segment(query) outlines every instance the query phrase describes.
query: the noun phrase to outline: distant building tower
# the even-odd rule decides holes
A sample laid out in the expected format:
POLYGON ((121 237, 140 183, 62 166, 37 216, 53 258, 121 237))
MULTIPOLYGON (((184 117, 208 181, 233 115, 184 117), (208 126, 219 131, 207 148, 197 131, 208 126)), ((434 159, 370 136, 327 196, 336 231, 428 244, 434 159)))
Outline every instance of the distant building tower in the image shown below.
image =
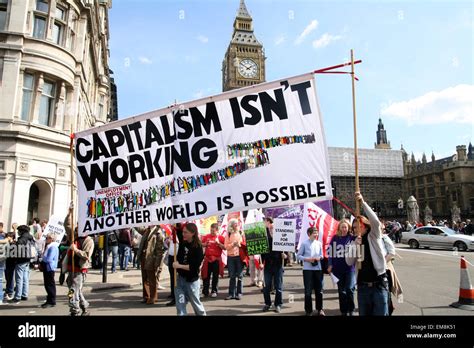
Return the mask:
POLYGON ((377 143, 375 144, 375 148, 378 149, 391 149, 390 142, 387 141, 387 138, 386 131, 383 124, 381 119, 379 117, 378 131, 376 132, 377 136, 377 143))
POLYGON ((468 152, 468 160, 474 160, 474 149, 471 143, 469 143, 468 152))
POLYGON ((114 72, 110 69, 109 68, 110 86, 110 106, 108 118, 110 122, 119 120, 118 119, 118 101, 117 86, 113 77, 114 72))
POLYGON ((247 9, 244 0, 240 0, 240 6, 234 21, 234 28, 232 38, 227 50, 225 56, 222 66, 222 74, 223 92, 265 82, 265 54, 263 46, 257 39, 254 33, 253 20, 247 9))

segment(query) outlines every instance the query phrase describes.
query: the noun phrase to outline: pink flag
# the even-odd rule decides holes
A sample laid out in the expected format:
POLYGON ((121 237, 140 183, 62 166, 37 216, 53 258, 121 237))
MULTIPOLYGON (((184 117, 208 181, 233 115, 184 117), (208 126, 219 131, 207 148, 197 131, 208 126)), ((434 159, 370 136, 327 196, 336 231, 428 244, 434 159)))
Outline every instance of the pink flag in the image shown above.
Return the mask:
POLYGON ((338 221, 334 219, 331 215, 313 203, 306 203, 304 206, 304 213, 302 223, 302 227, 299 241, 298 245, 298 249, 300 248, 301 244, 307 240, 308 236, 306 232, 309 227, 316 227, 319 232, 319 239, 323 246, 324 257, 327 257, 327 248, 332 238, 336 233, 338 225, 338 221))

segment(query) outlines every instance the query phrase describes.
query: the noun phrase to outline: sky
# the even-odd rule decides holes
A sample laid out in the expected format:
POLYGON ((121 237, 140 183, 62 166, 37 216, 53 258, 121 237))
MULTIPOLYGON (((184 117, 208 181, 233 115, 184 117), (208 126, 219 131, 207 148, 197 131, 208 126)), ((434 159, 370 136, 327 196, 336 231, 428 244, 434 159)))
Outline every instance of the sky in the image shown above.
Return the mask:
MULTIPOLYGON (((363 63, 356 66, 357 83, 356 92, 358 143, 360 148, 374 148, 378 119, 382 118, 392 149, 400 149, 401 144, 409 154, 413 152, 418 161, 425 152, 429 161, 432 151, 437 159, 455 154, 457 145, 474 144, 474 1, 329 1, 307 0, 245 0, 247 7, 253 18, 255 36, 264 45, 266 56, 266 80, 270 81, 302 74, 317 69, 350 61, 350 50, 354 49, 356 59, 362 59, 363 63)), ((114 0, 110 13, 110 63, 118 89, 119 119, 125 118, 179 103, 222 93, 221 72, 222 62, 232 36, 234 20, 241 0, 114 0)), ((353 147, 352 98, 350 75, 332 75, 316 75, 317 92, 328 146, 353 147)))

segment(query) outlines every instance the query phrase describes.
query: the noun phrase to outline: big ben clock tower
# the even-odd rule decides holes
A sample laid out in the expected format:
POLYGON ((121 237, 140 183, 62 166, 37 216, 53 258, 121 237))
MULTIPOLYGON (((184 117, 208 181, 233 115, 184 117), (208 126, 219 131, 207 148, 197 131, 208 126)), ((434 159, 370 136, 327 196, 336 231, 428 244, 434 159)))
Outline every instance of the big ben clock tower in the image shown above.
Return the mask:
POLYGON ((257 39, 254 34, 253 27, 253 20, 246 7, 244 0, 241 0, 239 9, 234 24, 234 29, 232 39, 226 52, 222 67, 223 85, 223 92, 265 82, 265 56, 263 46, 257 39))

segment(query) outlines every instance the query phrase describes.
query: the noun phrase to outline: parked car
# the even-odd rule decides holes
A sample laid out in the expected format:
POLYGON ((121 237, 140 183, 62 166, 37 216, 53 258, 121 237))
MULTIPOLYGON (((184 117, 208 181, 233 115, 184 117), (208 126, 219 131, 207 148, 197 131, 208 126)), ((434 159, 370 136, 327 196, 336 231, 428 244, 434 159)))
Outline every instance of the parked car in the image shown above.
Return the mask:
POLYGON ((402 233, 402 238, 401 242, 404 244, 408 244, 411 248, 415 249, 421 247, 438 248, 455 249, 461 251, 474 250, 474 236, 470 236, 456 233, 455 231, 446 227, 430 226, 426 226, 424 227, 420 227, 410 231, 402 233))

